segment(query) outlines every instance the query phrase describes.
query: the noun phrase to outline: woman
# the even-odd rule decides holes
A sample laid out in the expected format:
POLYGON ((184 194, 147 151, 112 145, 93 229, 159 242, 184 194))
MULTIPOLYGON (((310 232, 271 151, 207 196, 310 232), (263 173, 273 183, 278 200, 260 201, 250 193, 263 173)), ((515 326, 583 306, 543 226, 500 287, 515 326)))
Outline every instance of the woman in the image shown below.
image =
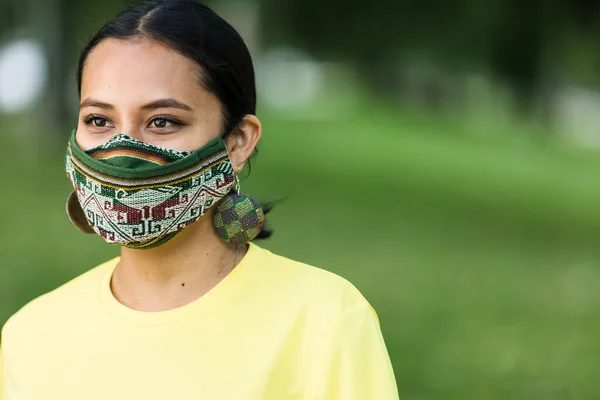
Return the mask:
POLYGON ((256 99, 253 66, 248 50, 236 31, 207 7, 193 0, 148 1, 130 8, 105 25, 82 52, 79 68, 80 119, 67 147, 66 168, 75 190, 68 202, 69 217, 83 231, 99 233, 107 242, 121 244, 122 254, 30 303, 10 318, 3 329, 0 385, 2 400, 75 399, 79 400, 226 399, 355 399, 376 400, 398 399, 394 377, 376 315, 364 298, 351 284, 331 273, 277 256, 250 241, 268 235, 263 228, 263 211, 255 200, 240 192, 237 173, 243 169, 261 136, 261 125, 255 114, 256 99))

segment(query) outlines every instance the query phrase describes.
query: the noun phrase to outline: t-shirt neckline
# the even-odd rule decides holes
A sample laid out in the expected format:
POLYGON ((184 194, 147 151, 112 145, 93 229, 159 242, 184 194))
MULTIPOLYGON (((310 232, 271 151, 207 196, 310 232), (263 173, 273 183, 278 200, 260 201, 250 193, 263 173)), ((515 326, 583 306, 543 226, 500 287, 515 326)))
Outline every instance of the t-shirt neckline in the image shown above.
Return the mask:
POLYGON ((245 282, 245 277, 257 262, 263 249, 250 242, 246 253, 235 268, 211 289, 199 298, 185 305, 171 310, 152 312, 141 311, 130 308, 118 301, 112 292, 110 285, 111 279, 120 257, 115 258, 109 262, 109 266, 102 277, 99 289, 99 299, 103 308, 109 315, 122 323, 139 326, 151 326, 171 324, 183 319, 190 315, 198 314, 221 301, 226 301, 227 296, 236 292, 245 282))

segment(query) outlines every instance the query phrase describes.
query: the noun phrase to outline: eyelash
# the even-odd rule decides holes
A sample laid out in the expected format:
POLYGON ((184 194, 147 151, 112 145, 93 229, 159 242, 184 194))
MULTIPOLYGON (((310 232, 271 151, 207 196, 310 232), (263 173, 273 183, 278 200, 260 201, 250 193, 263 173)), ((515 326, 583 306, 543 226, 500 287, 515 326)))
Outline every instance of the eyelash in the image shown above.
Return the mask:
MULTIPOLYGON (((174 126, 179 126, 183 125, 180 121, 176 120, 169 116, 165 115, 158 115, 156 116, 155 116, 150 120, 148 125, 152 124, 155 120, 164 120, 170 123, 174 126)), ((106 118, 100 115, 94 114, 89 114, 83 118, 83 120, 86 125, 90 125, 93 120, 97 119, 101 119, 107 121, 111 121, 106 118)), ((165 129, 163 128, 155 128, 158 129, 165 129)))

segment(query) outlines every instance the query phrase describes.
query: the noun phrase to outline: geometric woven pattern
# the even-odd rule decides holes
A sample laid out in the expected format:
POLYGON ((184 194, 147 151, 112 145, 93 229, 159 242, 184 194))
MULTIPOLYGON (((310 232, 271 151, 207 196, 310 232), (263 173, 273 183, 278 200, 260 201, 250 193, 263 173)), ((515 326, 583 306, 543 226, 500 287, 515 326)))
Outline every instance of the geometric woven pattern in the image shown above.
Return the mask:
POLYGON ((217 234, 224 240, 230 243, 238 244, 250 242, 258 235, 262 228, 264 223, 264 213, 258 201, 247 195, 241 194, 234 191, 227 195, 218 205, 214 217, 214 224, 217 234))
POLYGON ((66 172, 74 187, 82 210, 90 226, 109 243, 117 243, 130 248, 152 248, 164 243, 188 225, 196 221, 230 192, 235 182, 235 175, 223 140, 219 138, 212 140, 205 146, 193 152, 179 152, 143 143, 125 135, 118 135, 104 145, 86 152, 77 146, 74 131, 66 154, 66 172))

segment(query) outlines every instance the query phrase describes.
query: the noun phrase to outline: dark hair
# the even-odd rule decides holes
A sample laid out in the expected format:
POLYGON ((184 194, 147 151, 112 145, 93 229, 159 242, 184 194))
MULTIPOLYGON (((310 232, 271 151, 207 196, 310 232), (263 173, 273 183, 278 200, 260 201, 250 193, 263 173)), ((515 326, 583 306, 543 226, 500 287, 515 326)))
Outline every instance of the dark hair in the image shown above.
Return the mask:
MULTIPOLYGON (((246 114, 256 114, 256 93, 254 69, 250 52, 238 32, 228 23, 207 6, 195 0, 148 0, 130 7, 104 25, 84 48, 80 57, 76 78, 79 95, 81 95, 82 75, 88 56, 99 43, 106 39, 132 40, 145 38, 154 40, 180 53, 196 63, 200 70, 200 82, 204 88, 218 98, 222 106, 223 112, 224 136, 233 131, 246 114)), ((263 228, 257 239, 268 238, 273 232, 263 228)), ((272 209, 272 204, 267 204, 263 206, 265 213, 272 209)))

